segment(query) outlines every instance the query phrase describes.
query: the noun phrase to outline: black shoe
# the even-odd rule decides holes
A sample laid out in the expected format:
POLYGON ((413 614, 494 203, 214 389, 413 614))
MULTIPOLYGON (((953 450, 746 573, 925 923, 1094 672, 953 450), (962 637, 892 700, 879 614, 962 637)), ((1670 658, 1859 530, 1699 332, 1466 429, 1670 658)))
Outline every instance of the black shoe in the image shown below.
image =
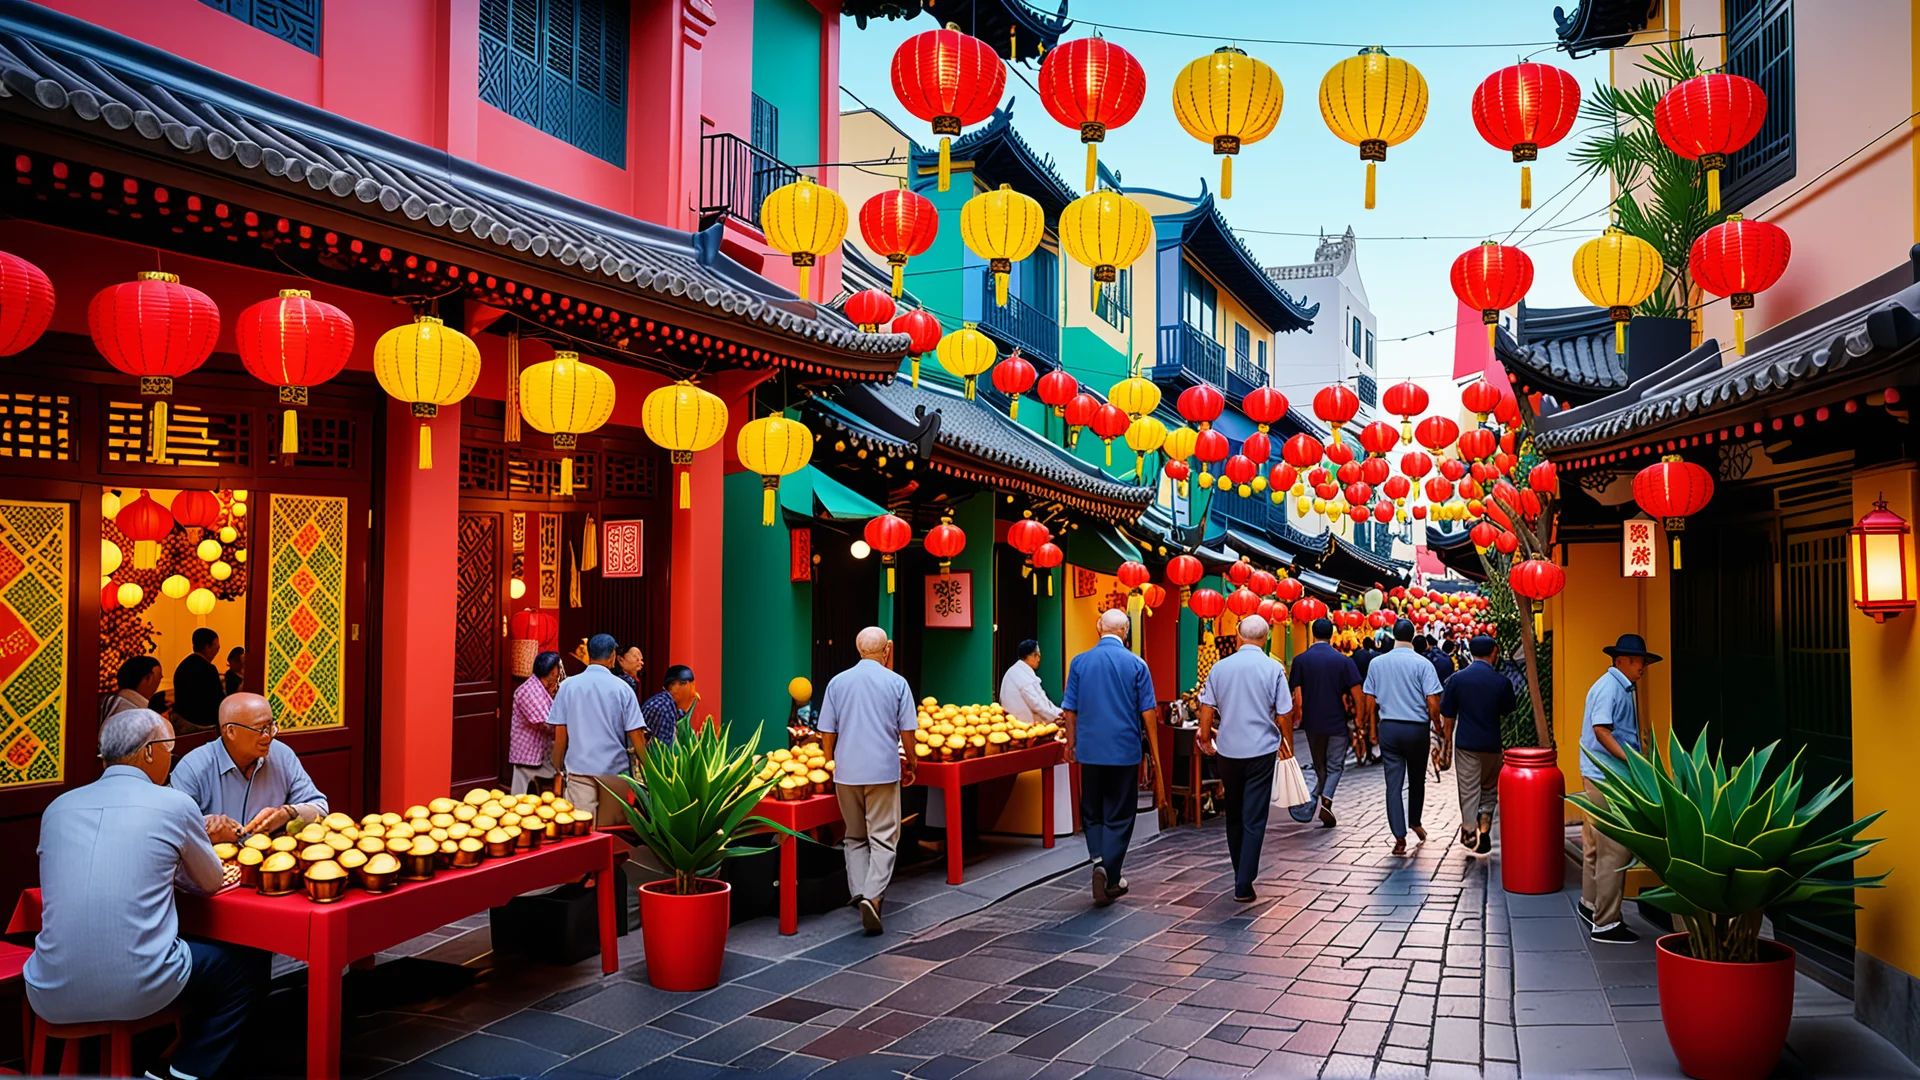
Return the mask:
POLYGON ((1490 831, 1481 831, 1478 836, 1477 845, 1475 849, 1478 854, 1485 855, 1490 853, 1492 848, 1490 831))
POLYGON ((1129 886, 1123 876, 1108 889, 1108 896, 1115 900, 1125 896, 1130 891, 1129 886))
POLYGON ((1114 900, 1109 888, 1107 876, 1104 867, 1097 865, 1092 868, 1091 883, 1091 891, 1095 908, 1109 906, 1114 900))
POLYGON ((1590 935, 1592 941, 1613 944, 1629 944, 1638 942, 1640 938, 1638 934, 1625 926, 1624 922, 1618 922, 1605 929, 1595 929, 1590 935))
POLYGON ((1322 826, 1328 828, 1336 826, 1336 819, 1331 809, 1331 800, 1322 796, 1318 813, 1322 826))
POLYGON ((1579 916, 1588 923, 1590 927, 1593 925, 1595 912, 1593 907, 1583 900, 1576 903, 1579 916))
POLYGON ((866 936, 879 936, 884 931, 878 909, 874 903, 870 900, 863 898, 858 903, 861 920, 866 936))
POLYGON ((1235 902, 1242 903, 1250 903, 1256 901, 1258 896, 1250 890, 1247 894, 1243 895, 1236 894, 1233 898, 1235 902))

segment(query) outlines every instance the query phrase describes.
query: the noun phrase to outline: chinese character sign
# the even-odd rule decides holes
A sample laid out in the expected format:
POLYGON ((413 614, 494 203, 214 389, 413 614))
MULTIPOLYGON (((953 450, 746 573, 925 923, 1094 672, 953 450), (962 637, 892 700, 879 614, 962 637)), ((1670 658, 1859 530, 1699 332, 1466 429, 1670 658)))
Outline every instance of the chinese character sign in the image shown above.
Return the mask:
POLYGON ((946 574, 931 574, 925 576, 925 626, 929 628, 948 629, 972 629, 971 571, 956 571, 946 574))
POLYGON ((1623 522, 1622 547, 1622 575, 1626 577, 1653 577, 1657 574, 1655 524, 1650 518, 1636 517, 1623 522))
POLYGON ((629 578, 643 576, 643 521, 637 519, 608 521, 604 524, 601 535, 601 573, 604 578, 629 578))

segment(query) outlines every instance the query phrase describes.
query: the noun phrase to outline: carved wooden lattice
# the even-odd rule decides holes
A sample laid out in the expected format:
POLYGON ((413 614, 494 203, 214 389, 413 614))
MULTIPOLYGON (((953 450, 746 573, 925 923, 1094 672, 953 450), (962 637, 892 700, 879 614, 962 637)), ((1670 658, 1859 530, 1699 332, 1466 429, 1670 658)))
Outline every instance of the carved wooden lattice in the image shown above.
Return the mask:
POLYGON ((657 465, 652 457, 640 454, 609 453, 604 456, 605 472, 604 493, 607 497, 650 498, 654 496, 657 477, 657 465))
POLYGON ((460 451, 460 486, 463 491, 502 492, 506 490, 506 456, 503 448, 463 444, 460 451))
MULTIPOLYGON (((185 403, 172 403, 169 408, 165 454, 169 464, 191 467, 246 466, 251 463, 251 414, 245 410, 221 411, 185 403)), ((106 461, 111 462, 142 462, 148 459, 148 424, 151 418, 146 404, 140 402, 108 401, 106 425, 106 461)))
MULTIPOLYGON (((560 457, 537 457, 512 454, 506 460, 507 487, 512 494, 559 498, 561 465, 560 457)), ((598 481, 598 454, 582 453, 573 456, 573 498, 587 498, 595 492, 598 481)))
POLYGON ((525 513, 516 511, 510 515, 511 524, 509 536, 511 565, 511 577, 524 581, 525 576, 524 553, 526 542, 526 531, 527 522, 525 513))
POLYGON ((544 609, 557 609, 560 605, 560 531, 562 514, 540 514, 539 519, 538 550, 539 560, 539 606, 544 609))
POLYGON ((0 393, 0 457, 63 461, 71 460, 71 400, 66 395, 44 395, 25 393, 0 393))
POLYGON ((297 419, 299 450, 294 455, 282 455, 278 439, 267 440, 268 464, 283 467, 326 469, 353 469, 355 464, 356 424, 352 418, 301 415, 297 419))
POLYGON ((499 610, 497 563, 500 528, 500 516, 492 513, 462 513, 459 522, 455 646, 456 682, 484 682, 496 678, 499 610))

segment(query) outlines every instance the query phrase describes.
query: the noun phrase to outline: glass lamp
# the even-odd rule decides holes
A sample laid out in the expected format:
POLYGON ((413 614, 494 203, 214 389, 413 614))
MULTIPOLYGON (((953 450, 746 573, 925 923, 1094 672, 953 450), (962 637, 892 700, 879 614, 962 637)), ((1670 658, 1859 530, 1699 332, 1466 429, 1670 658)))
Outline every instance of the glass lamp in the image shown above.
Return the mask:
POLYGON ((1907 537, 1913 532, 1908 522, 1890 510, 1883 498, 1875 501, 1874 507, 1850 531, 1852 600, 1855 606, 1882 624, 1886 619, 1914 609, 1914 573, 1907 554, 1907 537))

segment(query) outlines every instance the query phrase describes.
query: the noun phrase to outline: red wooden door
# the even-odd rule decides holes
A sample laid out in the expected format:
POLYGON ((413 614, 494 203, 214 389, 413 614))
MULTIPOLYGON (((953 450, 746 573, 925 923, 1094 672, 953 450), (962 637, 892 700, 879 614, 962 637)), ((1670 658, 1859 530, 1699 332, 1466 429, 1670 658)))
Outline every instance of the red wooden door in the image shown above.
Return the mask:
POLYGON ((454 790, 496 783, 505 771, 507 709, 502 667, 505 627, 502 606, 504 535, 503 514, 490 511, 461 511, 458 535, 457 605, 454 652, 452 779, 454 790))

